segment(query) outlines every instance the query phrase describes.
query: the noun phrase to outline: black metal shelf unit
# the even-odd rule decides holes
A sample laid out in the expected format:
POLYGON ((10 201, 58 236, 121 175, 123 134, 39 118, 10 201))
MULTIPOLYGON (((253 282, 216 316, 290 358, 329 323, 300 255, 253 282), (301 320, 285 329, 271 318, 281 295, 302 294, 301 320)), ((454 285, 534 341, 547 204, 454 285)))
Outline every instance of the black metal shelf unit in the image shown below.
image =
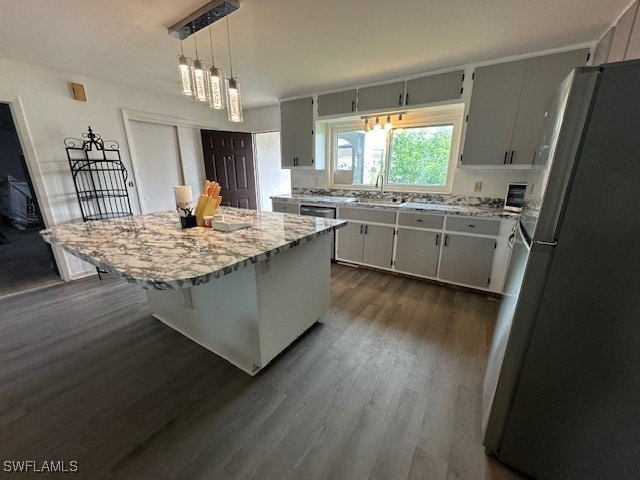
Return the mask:
POLYGON ((118 142, 111 140, 105 141, 88 126, 88 132, 82 134, 83 139, 66 138, 64 142, 82 215, 84 221, 116 218, 132 215, 131 207, 126 182, 129 175, 121 159, 118 142))

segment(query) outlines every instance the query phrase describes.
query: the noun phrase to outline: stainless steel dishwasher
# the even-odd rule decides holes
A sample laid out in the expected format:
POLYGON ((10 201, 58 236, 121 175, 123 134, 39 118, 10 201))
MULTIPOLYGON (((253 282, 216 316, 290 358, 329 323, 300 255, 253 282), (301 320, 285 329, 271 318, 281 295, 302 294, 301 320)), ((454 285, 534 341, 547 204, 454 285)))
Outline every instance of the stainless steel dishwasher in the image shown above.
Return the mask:
MULTIPOLYGON (((301 215, 336 219, 336 209, 331 207, 319 207, 315 206, 301 205, 299 211, 301 215)), ((331 232, 330 234, 332 237, 332 244, 331 259, 335 261, 335 232, 331 232)))

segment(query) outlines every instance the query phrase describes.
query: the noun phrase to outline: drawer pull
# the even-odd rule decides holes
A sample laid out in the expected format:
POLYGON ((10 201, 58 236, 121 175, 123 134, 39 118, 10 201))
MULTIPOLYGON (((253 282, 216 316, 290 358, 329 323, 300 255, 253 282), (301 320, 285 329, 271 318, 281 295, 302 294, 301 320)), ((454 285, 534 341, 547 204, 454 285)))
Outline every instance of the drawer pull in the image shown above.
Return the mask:
POLYGON ((469 227, 474 228, 475 228, 475 225, 473 224, 468 224, 469 227))
POLYGON ((423 221, 423 219, 418 219, 416 220, 418 223, 422 223, 423 221))

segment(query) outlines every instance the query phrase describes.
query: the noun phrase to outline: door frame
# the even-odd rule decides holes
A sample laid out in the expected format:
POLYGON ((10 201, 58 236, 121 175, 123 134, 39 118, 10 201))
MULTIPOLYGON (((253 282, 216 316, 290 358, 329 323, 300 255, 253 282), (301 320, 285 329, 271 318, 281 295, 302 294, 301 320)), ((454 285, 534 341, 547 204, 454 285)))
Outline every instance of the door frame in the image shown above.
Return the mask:
MULTIPOLYGON (((29 127, 26 118, 22 101, 20 96, 0 93, 0 102, 9 105, 9 107, 24 158, 24 162, 31 180, 36 198, 39 205, 43 223, 45 228, 50 228, 56 224, 55 217, 52 206, 46 191, 44 178, 39 166, 38 158, 32 141, 29 127)), ((64 281, 69 281, 73 279, 63 253, 59 248, 53 247, 53 260, 59 274, 64 281)))

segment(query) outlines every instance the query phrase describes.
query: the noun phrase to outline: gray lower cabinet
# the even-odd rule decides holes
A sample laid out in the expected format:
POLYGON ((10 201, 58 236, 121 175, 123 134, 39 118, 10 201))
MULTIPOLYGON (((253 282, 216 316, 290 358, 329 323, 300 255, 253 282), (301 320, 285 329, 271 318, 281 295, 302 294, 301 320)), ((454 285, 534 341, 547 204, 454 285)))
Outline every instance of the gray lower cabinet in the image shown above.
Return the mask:
POLYGON ((392 264, 392 260, 394 233, 394 227, 365 224, 364 229, 364 236, 362 262, 369 265, 377 266, 383 268, 391 268, 392 264))
POLYGON ((356 112, 356 89, 352 89, 350 90, 344 91, 321 95, 318 96, 318 116, 323 116, 347 113, 356 112))
POLYGON ((431 277, 435 277, 437 273, 438 260, 440 248, 441 233, 427 231, 399 228, 397 238, 395 264, 395 268, 400 271, 431 277))
POLYGON ((380 110, 399 107, 403 105, 405 81, 401 81, 388 84, 366 87, 358 89, 358 98, 357 107, 358 111, 380 110))
POLYGON ((287 213, 298 214, 299 212, 299 206, 297 203, 287 202, 282 202, 272 201, 272 208, 273 212, 287 213))
POLYGON ((360 223, 350 222, 344 227, 337 230, 337 258, 342 260, 358 262, 362 262, 364 245, 362 232, 365 227, 360 223))
POLYGON ((491 269, 496 243, 495 239, 452 234, 446 233, 443 242, 439 278, 446 280, 472 286, 487 288, 490 282, 491 269))
POLYGON ((394 232, 394 227, 366 224, 353 222, 349 222, 347 226, 338 230, 338 237, 337 258, 343 260, 356 262, 388 269, 391 268, 392 260, 394 232))

